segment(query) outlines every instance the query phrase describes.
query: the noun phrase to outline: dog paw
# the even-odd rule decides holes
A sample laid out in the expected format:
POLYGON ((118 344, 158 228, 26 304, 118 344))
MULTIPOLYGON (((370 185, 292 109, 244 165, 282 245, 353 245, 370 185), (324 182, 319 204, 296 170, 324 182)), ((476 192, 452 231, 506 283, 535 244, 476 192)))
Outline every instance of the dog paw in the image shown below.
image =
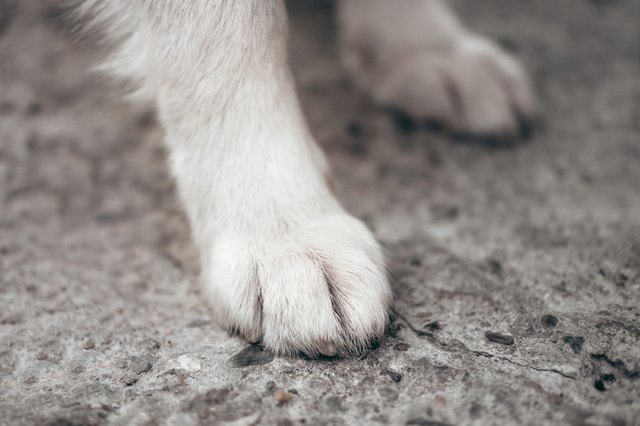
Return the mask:
POLYGON ((309 220, 282 224, 278 232, 259 231, 249 233, 229 232, 217 238, 211 250, 206 254, 203 275, 205 290, 221 321, 231 334, 238 335, 250 342, 260 342, 268 349, 279 354, 289 355, 301 352, 312 357, 320 355, 331 356, 357 353, 368 348, 372 342, 382 336, 387 322, 391 296, 380 249, 370 232, 360 221, 341 211, 309 220))
POLYGON ((513 136, 536 117, 536 101, 526 72, 518 61, 489 40, 477 36, 467 35, 455 42, 442 46, 411 50, 396 56, 394 61, 377 70, 375 79, 369 90, 377 103, 399 110, 417 120, 434 121, 460 135, 487 136, 513 136))

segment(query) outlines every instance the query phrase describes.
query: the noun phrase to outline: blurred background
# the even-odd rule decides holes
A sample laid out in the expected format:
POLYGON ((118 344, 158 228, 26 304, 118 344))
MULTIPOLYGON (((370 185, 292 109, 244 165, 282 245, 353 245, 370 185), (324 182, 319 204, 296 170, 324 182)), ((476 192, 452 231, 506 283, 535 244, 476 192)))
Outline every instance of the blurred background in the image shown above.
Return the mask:
POLYGON ((497 40, 527 65, 541 102, 543 126, 525 143, 497 147, 474 141, 457 141, 430 129, 402 121, 372 105, 354 89, 339 65, 331 1, 290 1, 292 67, 311 128, 333 165, 338 196, 348 210, 368 223, 386 248, 396 297, 396 321, 383 344, 362 359, 326 362, 247 355, 232 357, 244 344, 220 331, 198 293, 196 254, 165 163, 161 131, 151 108, 121 101, 119 86, 91 70, 108 52, 96 36, 81 36, 65 18, 69 9, 59 0, 0 0, 0 413, 0 424, 135 424, 245 422, 236 424, 352 424, 356 423, 433 424, 513 423, 634 424, 640 416, 640 4, 637 0, 486 1, 459 0, 453 3, 469 26, 497 40), (292 391, 293 401, 282 405, 272 397, 274 388, 292 391))

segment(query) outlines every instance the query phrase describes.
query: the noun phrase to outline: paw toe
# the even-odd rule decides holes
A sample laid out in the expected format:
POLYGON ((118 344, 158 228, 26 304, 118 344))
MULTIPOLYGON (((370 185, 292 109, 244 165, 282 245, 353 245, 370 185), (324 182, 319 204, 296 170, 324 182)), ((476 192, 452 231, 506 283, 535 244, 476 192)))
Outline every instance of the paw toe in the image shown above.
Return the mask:
POLYGON ((383 105, 395 108, 418 120, 434 121, 457 133, 468 135, 511 137, 517 136, 522 124, 534 119, 537 111, 536 102, 528 77, 522 66, 512 57, 487 40, 473 38, 448 51, 438 52, 427 50, 403 59, 380 75, 372 90, 374 100, 383 105))
POLYGON ((260 342, 272 352, 285 355, 291 355, 301 352, 311 357, 345 355, 356 353, 368 348, 372 340, 382 336, 386 322, 391 297, 379 247, 370 233, 361 222, 343 214, 325 217, 320 223, 308 224, 286 237, 261 245, 269 249, 251 250, 252 244, 241 244, 235 239, 220 239, 212 252, 212 258, 205 268, 205 289, 223 322, 233 335, 240 336, 250 342, 260 342))

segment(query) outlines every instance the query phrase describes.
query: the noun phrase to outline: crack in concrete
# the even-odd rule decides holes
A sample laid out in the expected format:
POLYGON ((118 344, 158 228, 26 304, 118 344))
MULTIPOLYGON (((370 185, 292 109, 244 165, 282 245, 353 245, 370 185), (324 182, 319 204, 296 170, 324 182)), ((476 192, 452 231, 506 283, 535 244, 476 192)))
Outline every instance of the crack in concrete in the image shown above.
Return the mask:
MULTIPOLYGON (((481 356, 485 358, 491 358, 500 360, 524 368, 530 369, 536 371, 554 373, 571 380, 577 380, 577 377, 574 376, 553 368, 543 368, 517 362, 506 357, 499 356, 483 351, 478 351, 470 349, 462 342, 458 340, 454 341, 456 347, 463 349, 467 353, 476 356, 481 356)), ((416 328, 406 317, 395 310, 393 310, 393 314, 404 322, 409 328, 413 332, 419 337, 428 337, 431 342, 435 344, 440 348, 448 352, 452 352, 451 345, 446 342, 442 342, 432 333, 428 331, 416 328)))
POLYGON ((550 368, 546 368, 531 366, 533 365, 523 364, 505 357, 498 356, 482 351, 477 351, 469 349, 463 344, 462 344, 465 348, 470 353, 476 356, 482 356, 488 358, 493 358, 501 360, 520 367, 531 369, 541 372, 549 372, 558 374, 568 379, 577 380, 577 377, 568 374, 556 369, 550 368))

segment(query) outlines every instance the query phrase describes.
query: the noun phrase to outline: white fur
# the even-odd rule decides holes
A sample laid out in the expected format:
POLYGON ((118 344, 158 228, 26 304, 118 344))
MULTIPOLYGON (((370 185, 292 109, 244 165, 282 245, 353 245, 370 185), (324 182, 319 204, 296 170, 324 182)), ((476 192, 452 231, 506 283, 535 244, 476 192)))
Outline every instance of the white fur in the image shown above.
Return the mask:
POLYGON ((489 40, 464 28, 445 3, 439 0, 341 0, 339 10, 343 62, 355 81, 378 103, 398 108, 416 118, 435 120, 455 131, 470 134, 514 134, 518 129, 520 122, 531 119, 536 113, 536 103, 526 73, 517 61, 489 40))
MULTIPOLYGON (((108 2, 84 0, 83 10, 93 12, 98 24, 105 26, 119 46, 108 68, 136 82, 141 93, 155 100, 165 132, 171 167, 192 226, 193 237, 201 253, 202 277, 205 293, 226 328, 250 341, 259 341, 276 353, 345 354, 363 350, 384 332, 391 296, 379 246, 364 225, 344 211, 327 186, 327 161, 311 136, 298 103, 288 65, 286 14, 281 0, 112 0, 108 2)), ((353 43, 361 28, 370 35, 361 39, 378 57, 399 58, 407 65, 398 71, 416 79, 415 84, 427 83, 426 91, 437 95, 443 82, 425 80, 420 72, 429 73, 430 62, 446 68, 459 60, 487 54, 486 49, 466 35, 451 13, 432 0, 416 0, 405 12, 416 18, 411 21, 430 20, 431 29, 395 41, 391 27, 375 32, 372 27, 384 14, 384 2, 374 1, 372 10, 364 1, 344 0, 342 13, 346 50, 363 48, 353 43), (412 43, 419 52, 414 61, 411 51, 398 46, 412 43), (410 8, 421 3, 425 8, 420 15, 410 8), (363 20, 364 12, 376 15, 363 20)), ((393 74, 377 76, 362 70, 362 77, 376 97, 394 102, 401 91, 393 74)), ((505 125, 501 117, 490 116, 489 129, 505 125)), ((466 118, 470 127, 482 124, 483 116, 466 118)), ((520 71, 509 59, 504 62, 517 79, 520 71)))

